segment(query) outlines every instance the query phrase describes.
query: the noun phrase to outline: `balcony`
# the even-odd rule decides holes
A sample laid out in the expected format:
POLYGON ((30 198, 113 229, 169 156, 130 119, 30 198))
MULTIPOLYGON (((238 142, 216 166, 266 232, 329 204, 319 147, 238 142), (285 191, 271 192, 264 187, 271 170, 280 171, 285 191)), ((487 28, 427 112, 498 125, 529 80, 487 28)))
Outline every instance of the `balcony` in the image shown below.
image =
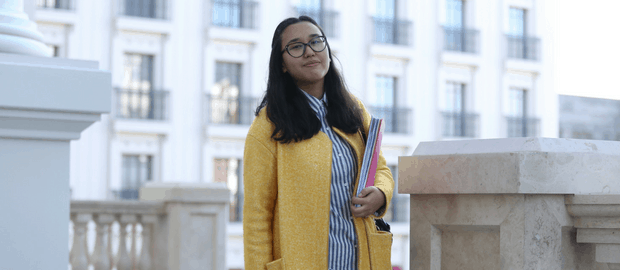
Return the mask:
POLYGON ((111 191, 113 196, 115 200, 138 200, 139 198, 139 189, 130 189, 126 188, 126 189, 115 190, 111 191))
POLYGON ((328 37, 333 38, 338 38, 337 30, 339 14, 337 11, 333 11, 318 9, 310 9, 301 7, 297 7, 295 10, 298 17, 303 15, 308 16, 312 18, 320 25, 323 30, 324 34, 328 37))
POLYGON ((213 7, 212 18, 212 25, 223 27, 236 28, 255 29, 256 25, 255 21, 258 4, 257 2, 242 1, 238 2, 216 1, 218 0, 212 2, 213 7))
POLYGON ((115 105, 116 109, 114 110, 116 118, 129 119, 151 120, 160 121, 167 120, 168 118, 167 111, 169 91, 140 91, 116 88, 116 92, 115 105))
POLYGON ((539 128, 540 120, 537 118, 515 117, 506 117, 507 133, 507 137, 537 137, 539 133, 539 128))
POLYGON ((249 126, 252 122, 254 118, 254 112, 259 102, 258 98, 250 97, 229 98, 210 95, 206 95, 206 111, 207 115, 206 117, 209 124, 245 125, 249 126))
POLYGON ((132 17, 146 18, 151 19, 166 20, 168 19, 167 10, 167 0, 119 0, 119 14, 122 15, 132 17))
POLYGON ((381 107, 370 106, 369 105, 368 109, 372 116, 376 118, 380 118, 384 119, 386 125, 384 132, 389 133, 410 134, 413 126, 412 119, 412 110, 408 108, 381 107))
POLYGON ((452 112, 446 111, 441 113, 442 117, 442 133, 443 137, 462 137, 473 138, 477 137, 477 130, 479 115, 474 113, 452 112))
POLYGON ((508 58, 520 59, 527 60, 538 61, 540 56, 539 54, 540 40, 539 38, 523 36, 513 35, 506 35, 507 47, 507 54, 508 58))
POLYGON ((411 44, 411 39, 410 34, 412 26, 412 21, 399 20, 392 18, 386 18, 372 17, 373 25, 374 37, 373 41, 376 43, 387 44, 402 45, 407 46, 411 44))
POLYGON ((451 51, 467 53, 471 53, 473 54, 478 53, 479 47, 479 31, 477 30, 457 27, 451 27, 443 26, 443 39, 444 47, 443 45, 445 51, 451 51))
POLYGON ((72 0, 36 0, 36 7, 40 9, 50 9, 69 10, 74 10, 74 4, 72 0))

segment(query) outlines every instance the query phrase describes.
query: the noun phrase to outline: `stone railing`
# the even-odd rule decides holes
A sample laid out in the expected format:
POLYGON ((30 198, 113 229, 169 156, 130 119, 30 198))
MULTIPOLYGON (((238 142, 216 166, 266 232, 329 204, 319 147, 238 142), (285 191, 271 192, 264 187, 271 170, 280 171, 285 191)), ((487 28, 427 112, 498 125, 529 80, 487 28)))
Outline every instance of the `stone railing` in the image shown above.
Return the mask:
POLYGON ((620 269, 620 182, 618 166, 620 162, 620 142, 535 138, 500 139, 427 142, 420 143, 412 157, 399 157, 399 193, 411 194, 410 223, 410 269, 588 269, 620 269))
POLYGON ((224 185, 192 185, 166 184, 159 183, 142 188, 140 192, 140 201, 72 201, 70 210, 73 232, 73 237, 70 255, 70 264, 73 270, 88 269, 92 265, 95 270, 104 269, 130 270, 135 269, 145 270, 216 269, 225 269, 225 226, 229 192, 224 185))

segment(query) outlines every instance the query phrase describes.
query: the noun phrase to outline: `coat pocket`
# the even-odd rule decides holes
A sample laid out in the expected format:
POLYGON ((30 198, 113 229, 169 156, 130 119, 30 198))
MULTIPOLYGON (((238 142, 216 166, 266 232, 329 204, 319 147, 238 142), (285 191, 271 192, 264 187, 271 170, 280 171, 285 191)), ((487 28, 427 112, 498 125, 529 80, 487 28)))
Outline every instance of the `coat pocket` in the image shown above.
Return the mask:
POLYGON ((391 249, 393 236, 390 232, 377 231, 379 232, 369 234, 369 240, 370 262, 372 270, 392 270, 391 261, 391 249))
POLYGON ((266 264, 266 266, 267 270, 285 270, 285 267, 283 258, 279 258, 281 259, 278 259, 266 264))

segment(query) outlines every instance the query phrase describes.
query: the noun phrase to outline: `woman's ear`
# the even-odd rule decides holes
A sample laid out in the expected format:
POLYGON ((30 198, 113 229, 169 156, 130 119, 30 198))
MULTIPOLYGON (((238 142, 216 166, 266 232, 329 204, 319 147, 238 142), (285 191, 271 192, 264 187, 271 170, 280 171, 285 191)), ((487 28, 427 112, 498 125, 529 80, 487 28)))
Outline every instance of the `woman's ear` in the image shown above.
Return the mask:
POLYGON ((282 63, 282 69, 283 73, 286 73, 287 71, 287 69, 284 63, 282 63))

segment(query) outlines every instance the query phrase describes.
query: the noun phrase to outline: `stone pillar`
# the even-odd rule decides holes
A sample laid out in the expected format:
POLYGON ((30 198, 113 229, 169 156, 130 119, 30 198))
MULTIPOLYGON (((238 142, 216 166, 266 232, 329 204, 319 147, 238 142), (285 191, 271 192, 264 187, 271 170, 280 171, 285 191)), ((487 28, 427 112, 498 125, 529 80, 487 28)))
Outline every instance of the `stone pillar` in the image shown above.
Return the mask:
MULTIPOLYGON (((574 194, 598 194, 609 193, 620 194, 620 182, 617 177, 620 173, 620 142, 537 138, 510 138, 502 139, 426 142, 420 143, 412 157, 399 157, 399 193, 411 194, 410 249, 410 269, 581 269, 605 269, 595 260, 602 252, 580 240, 565 204, 565 197, 574 194)), ((615 252, 610 248, 605 247, 605 252, 615 252)))
MULTIPOLYGON (((67 269, 69 254, 68 244, 69 238, 68 225, 70 201, 69 184, 69 171, 70 140, 79 139, 81 132, 110 110, 111 78, 109 72, 98 70, 98 62, 73 60, 0 53, 0 210, 0 256, 3 269, 67 269)), ((17 8, 4 1, 0 1, 2 9, 17 8)), ((4 36, 0 34, 0 47, 8 45, 2 41, 4 36)), ((0 18, 0 29, 6 29, 5 25, 0 18)))
MULTIPOLYGON (((37 26, 35 22, 30 20, 28 16, 24 11, 24 0, 0 0, 0 53, 10 53, 37 56, 51 56, 53 51, 43 43, 43 35, 37 30, 37 26)), ((28 1, 35 1, 33 0, 25 0, 28 1)))
POLYGON ((230 192, 223 183, 192 184, 188 183, 152 183, 140 189, 140 201, 164 201, 167 215, 167 219, 161 219, 153 225, 154 246, 160 248, 154 251, 154 265, 156 269, 183 270, 203 269, 207 270, 226 269, 226 225, 228 218, 230 192))

